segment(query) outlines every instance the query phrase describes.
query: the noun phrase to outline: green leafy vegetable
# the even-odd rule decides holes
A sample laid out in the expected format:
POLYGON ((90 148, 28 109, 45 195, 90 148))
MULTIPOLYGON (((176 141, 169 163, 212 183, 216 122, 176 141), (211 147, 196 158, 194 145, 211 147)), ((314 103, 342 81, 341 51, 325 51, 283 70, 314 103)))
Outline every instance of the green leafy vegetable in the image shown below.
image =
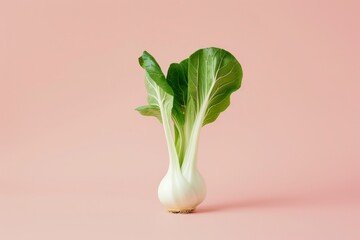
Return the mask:
POLYGON ((148 105, 136 108, 144 116, 154 116, 160 120, 164 127, 169 152, 170 162, 169 170, 159 187, 159 197, 165 206, 172 209, 187 209, 194 208, 205 198, 205 185, 196 167, 196 157, 201 127, 215 121, 218 117, 230 105, 230 95, 241 87, 242 73, 241 66, 234 56, 225 50, 217 48, 205 48, 197 51, 188 58, 178 63, 171 64, 165 77, 160 67, 154 58, 146 50, 139 59, 139 64, 145 69, 145 83, 148 93, 148 105), (188 187, 181 186, 176 187, 181 182, 188 187), (187 204, 179 204, 180 199, 187 204))

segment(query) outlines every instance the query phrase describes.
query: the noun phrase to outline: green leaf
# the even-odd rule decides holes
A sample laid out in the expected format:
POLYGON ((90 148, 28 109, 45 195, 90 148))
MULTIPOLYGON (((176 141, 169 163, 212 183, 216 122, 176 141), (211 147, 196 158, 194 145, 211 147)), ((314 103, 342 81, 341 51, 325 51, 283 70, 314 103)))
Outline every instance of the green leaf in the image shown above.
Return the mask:
POLYGON ((230 95, 235 91, 240 88, 242 77, 242 70, 241 66, 234 56, 225 50, 217 48, 208 48, 204 49, 200 49, 190 56, 189 61, 189 94, 195 103, 196 111, 203 114, 203 126, 216 120, 220 113, 224 111, 230 104, 230 95), (200 111, 204 109, 204 113, 200 111))
POLYGON ((140 66, 144 68, 145 72, 145 83, 148 94, 148 106, 139 107, 137 110, 142 114, 146 116, 155 116, 161 120, 162 116, 161 114, 166 113, 170 118, 173 105, 173 92, 171 87, 168 83, 160 67, 154 58, 148 52, 144 51, 142 55, 139 59, 140 66))
POLYGON ((174 94, 174 108, 177 108, 177 111, 184 114, 185 112, 186 105, 187 101, 188 89, 187 84, 188 86, 188 59, 184 59, 181 63, 172 63, 169 68, 168 71, 167 76, 167 80, 169 84, 173 90, 174 94))
POLYGON ((160 107, 152 105, 148 105, 146 106, 141 106, 136 108, 137 111, 144 116, 153 116, 157 118, 160 122, 162 122, 160 109, 158 108, 160 107))
POLYGON ((162 71, 159 65, 156 61, 153 56, 152 56, 146 51, 145 50, 140 58, 139 56, 139 63, 142 68, 144 68, 149 78, 150 78, 163 90, 167 93, 171 95, 174 95, 173 91, 169 84, 168 84, 162 71))

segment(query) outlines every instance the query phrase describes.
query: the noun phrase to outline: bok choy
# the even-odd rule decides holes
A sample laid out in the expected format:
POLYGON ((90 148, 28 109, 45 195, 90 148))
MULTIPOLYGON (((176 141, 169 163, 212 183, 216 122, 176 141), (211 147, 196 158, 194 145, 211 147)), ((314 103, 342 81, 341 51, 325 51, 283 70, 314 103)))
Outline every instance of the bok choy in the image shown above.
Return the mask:
POLYGON ((148 105, 136 108, 142 115, 155 117, 163 124, 169 155, 169 168, 158 189, 158 195, 159 199, 169 212, 180 213, 186 213, 191 212, 204 200, 206 193, 205 183, 197 168, 197 154, 199 137, 202 126, 214 122, 218 117, 230 104, 230 95, 241 87, 242 73, 241 66, 234 56, 225 50, 217 48, 205 48, 197 51, 181 62, 171 64, 165 76, 156 60, 146 50, 139 59, 139 64, 145 71, 145 83, 148 94, 148 105))

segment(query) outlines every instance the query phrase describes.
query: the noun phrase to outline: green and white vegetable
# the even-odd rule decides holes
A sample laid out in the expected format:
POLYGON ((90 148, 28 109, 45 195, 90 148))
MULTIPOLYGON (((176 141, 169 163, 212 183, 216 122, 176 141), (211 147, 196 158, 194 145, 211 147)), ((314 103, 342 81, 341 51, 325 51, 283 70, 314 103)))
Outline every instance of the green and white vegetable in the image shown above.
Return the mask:
POLYGON ((230 104, 230 95, 241 87, 242 73, 241 66, 234 56, 225 50, 217 48, 205 48, 197 51, 188 58, 178 63, 170 64, 166 78, 156 60, 149 53, 145 51, 139 59, 139 64, 145 71, 145 83, 148 94, 148 105, 139 107, 135 110, 146 116, 155 116, 162 124, 164 128, 169 155, 169 168, 158 189, 158 196, 162 204, 171 212, 191 212, 204 200, 206 193, 205 183, 197 168, 197 151, 201 127, 216 120, 220 113, 224 111, 230 104))

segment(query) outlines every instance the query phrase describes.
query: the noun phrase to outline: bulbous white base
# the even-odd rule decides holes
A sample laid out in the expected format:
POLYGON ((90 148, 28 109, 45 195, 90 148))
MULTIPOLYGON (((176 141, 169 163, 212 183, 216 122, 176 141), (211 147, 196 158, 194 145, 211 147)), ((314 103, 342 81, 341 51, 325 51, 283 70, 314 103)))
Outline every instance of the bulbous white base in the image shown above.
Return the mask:
POLYGON ((158 190, 158 196, 161 203, 167 208, 169 212, 176 213, 189 213, 193 211, 204 199, 206 195, 206 186, 204 181, 198 171, 193 171, 193 173, 187 177, 183 176, 181 172, 174 173, 169 170, 160 183, 158 190))

